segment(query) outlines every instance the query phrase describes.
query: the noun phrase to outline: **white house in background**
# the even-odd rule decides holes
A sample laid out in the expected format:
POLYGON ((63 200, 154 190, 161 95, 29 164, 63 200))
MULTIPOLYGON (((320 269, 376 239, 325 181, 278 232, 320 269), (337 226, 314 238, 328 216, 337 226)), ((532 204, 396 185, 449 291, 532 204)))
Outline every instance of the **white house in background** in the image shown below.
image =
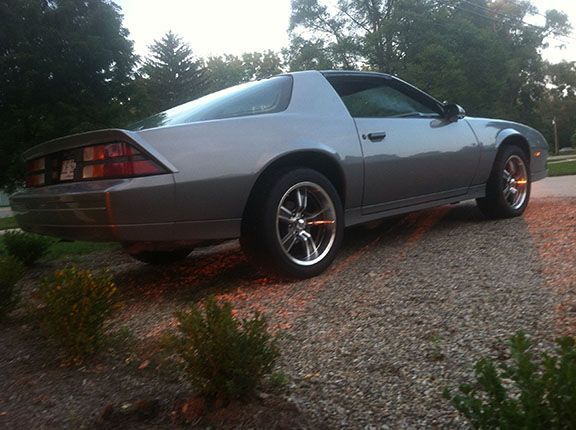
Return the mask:
POLYGON ((8 200, 9 195, 6 193, 2 191, 0 191, 0 207, 9 205, 9 198, 8 200))

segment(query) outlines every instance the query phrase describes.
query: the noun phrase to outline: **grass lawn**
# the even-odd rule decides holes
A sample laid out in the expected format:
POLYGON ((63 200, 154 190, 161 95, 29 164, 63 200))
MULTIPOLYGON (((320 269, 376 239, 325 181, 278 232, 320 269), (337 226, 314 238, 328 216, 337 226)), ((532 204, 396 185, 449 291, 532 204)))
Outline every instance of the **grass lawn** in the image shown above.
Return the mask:
POLYGON ((47 255, 43 258, 46 260, 56 260, 65 257, 85 255, 93 252, 119 249, 119 245, 115 243, 88 242, 78 241, 74 241, 72 242, 55 242, 50 248, 47 255))
POLYGON ((10 229, 19 227, 18 226, 14 217, 7 217, 3 218, 0 218, 0 230, 10 229))
POLYGON ((572 175, 576 175, 576 161, 571 161, 567 162, 553 163, 548 163, 547 168, 548 166, 548 176, 559 176, 572 175))
MULTIPOLYGON (((66 242, 62 241, 57 241, 55 238, 55 242, 50 247, 47 254, 40 260, 56 260, 67 257, 74 259, 74 257, 88 254, 99 251, 111 250, 117 250, 120 246, 116 243, 87 242, 79 241, 66 242)), ((3 244, 0 235, 0 256, 5 252, 3 244)))
MULTIPOLYGON (((87 242, 79 241, 67 242, 55 240, 54 244, 50 248, 47 255, 42 259, 49 260, 56 260, 64 257, 77 256, 83 255, 98 251, 111 250, 119 249, 119 245, 115 243, 87 242)), ((14 217, 7 217, 5 218, 0 218, 0 230, 19 228, 14 217)), ((2 241, 0 235, 0 255, 4 252, 2 241)))

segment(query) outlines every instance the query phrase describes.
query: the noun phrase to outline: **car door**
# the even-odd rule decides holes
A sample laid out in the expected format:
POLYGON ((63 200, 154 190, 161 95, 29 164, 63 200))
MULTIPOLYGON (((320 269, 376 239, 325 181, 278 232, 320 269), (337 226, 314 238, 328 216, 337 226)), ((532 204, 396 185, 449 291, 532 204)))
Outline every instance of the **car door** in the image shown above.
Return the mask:
POLYGON ((443 117, 441 105, 437 101, 411 86, 395 78, 377 75, 337 75, 327 77, 341 97, 355 121, 363 152, 365 173, 363 204, 363 213, 367 214, 466 194, 476 171, 480 155, 480 151, 476 137, 465 120, 449 120, 443 117))

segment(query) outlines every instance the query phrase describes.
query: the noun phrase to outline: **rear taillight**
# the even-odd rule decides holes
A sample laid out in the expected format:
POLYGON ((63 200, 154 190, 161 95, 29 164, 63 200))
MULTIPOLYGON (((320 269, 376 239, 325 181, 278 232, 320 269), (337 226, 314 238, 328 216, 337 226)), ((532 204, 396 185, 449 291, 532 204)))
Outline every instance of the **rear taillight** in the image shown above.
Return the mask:
POLYGON ((83 150, 83 161, 99 161, 121 157, 127 157, 140 154, 139 152, 126 143, 120 142, 115 143, 85 147, 83 150))
POLYGON ((39 158, 26 162, 26 181, 25 183, 26 187, 37 187, 45 185, 45 158, 39 158))
POLYGON ((26 186, 27 188, 43 186, 45 183, 45 175, 43 174, 40 174, 36 175, 31 175, 27 176, 26 181, 26 186))
POLYGON ((105 144, 95 145, 53 153, 41 158, 34 159, 26 163, 26 187, 38 187, 66 182, 99 179, 126 178, 138 176, 144 176, 167 173, 167 170, 147 154, 124 142, 114 142, 105 144))
POLYGON ((82 175, 82 179, 104 178, 117 177, 125 177, 156 174, 164 172, 161 168, 153 162, 148 160, 138 160, 134 161, 116 162, 111 162, 99 164, 88 165, 83 167, 82 175))
POLYGON ((91 146, 83 148, 83 163, 81 180, 111 178, 120 178, 138 176, 142 176, 165 173, 165 169, 152 160, 147 156, 128 144, 123 142, 117 142, 108 144, 91 146))

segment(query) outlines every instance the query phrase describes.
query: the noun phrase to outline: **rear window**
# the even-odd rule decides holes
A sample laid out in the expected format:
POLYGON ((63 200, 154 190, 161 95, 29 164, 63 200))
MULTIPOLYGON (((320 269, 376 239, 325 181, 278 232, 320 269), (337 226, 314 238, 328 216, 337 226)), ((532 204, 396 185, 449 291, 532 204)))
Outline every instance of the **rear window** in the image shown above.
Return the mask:
POLYGON ((280 112, 287 108, 291 97, 292 89, 292 77, 287 75, 239 85, 208 95, 149 117, 130 126, 128 128, 135 131, 150 128, 172 125, 176 125, 202 121, 280 112))

